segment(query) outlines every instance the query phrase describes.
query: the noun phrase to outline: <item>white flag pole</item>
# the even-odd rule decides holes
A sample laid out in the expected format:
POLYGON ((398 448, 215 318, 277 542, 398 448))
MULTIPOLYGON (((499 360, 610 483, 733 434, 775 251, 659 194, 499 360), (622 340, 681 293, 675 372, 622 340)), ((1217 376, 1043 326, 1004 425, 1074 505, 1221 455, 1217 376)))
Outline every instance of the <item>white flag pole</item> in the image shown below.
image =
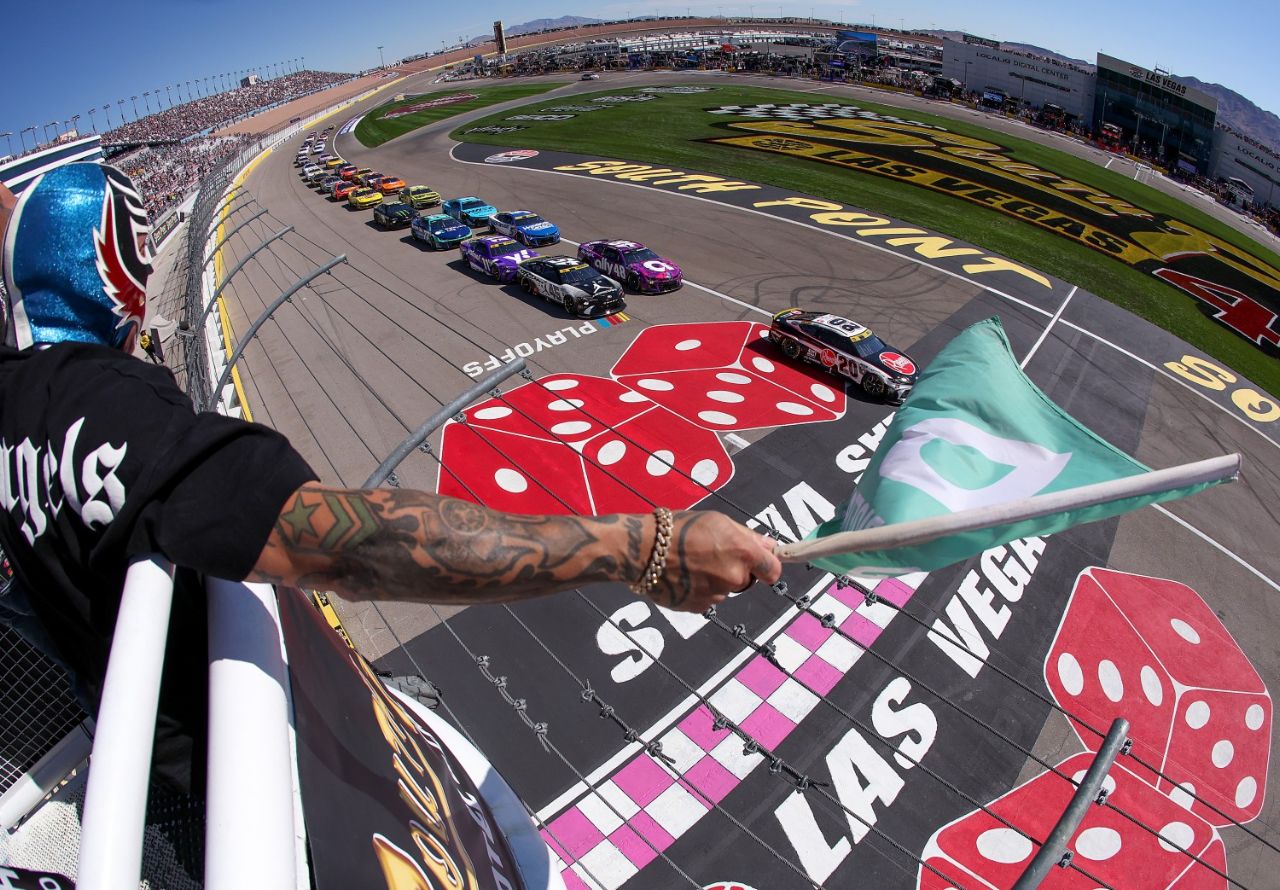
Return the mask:
POLYGON ((796 563, 836 555, 885 550, 922 544, 947 536, 1004 525, 1134 497, 1148 496, 1199 484, 1235 480, 1239 475, 1241 459, 1239 454, 1230 454, 1174 467, 1013 501, 907 522, 833 534, 821 538, 780 545, 775 551, 781 562, 796 563))

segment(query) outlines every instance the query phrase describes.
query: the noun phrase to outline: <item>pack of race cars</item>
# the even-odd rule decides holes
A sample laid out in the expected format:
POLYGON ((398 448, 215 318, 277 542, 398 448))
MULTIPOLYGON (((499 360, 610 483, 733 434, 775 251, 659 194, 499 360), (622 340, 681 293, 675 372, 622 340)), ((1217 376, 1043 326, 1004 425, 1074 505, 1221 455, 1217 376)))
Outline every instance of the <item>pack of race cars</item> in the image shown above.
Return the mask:
MULTIPOLYGON (((625 307, 624 288, 640 294, 667 294, 683 286, 682 268, 639 242, 617 239, 590 240, 580 244, 575 256, 542 256, 534 249, 560 243, 560 228, 537 213, 524 209, 501 211, 475 195, 443 199, 435 190, 344 161, 324 151, 332 126, 320 134, 312 133, 303 143, 295 159, 303 180, 334 201, 344 201, 354 210, 373 208, 373 223, 383 229, 409 228, 412 237, 437 251, 458 248, 467 267, 502 283, 513 283, 578 317, 593 318, 622 311, 625 307)), ((768 338, 792 361, 817 364, 831 374, 851 381, 869 396, 900 405, 918 379, 919 367, 904 353, 883 342, 867 328, 840 316, 791 308, 774 316, 768 338)))

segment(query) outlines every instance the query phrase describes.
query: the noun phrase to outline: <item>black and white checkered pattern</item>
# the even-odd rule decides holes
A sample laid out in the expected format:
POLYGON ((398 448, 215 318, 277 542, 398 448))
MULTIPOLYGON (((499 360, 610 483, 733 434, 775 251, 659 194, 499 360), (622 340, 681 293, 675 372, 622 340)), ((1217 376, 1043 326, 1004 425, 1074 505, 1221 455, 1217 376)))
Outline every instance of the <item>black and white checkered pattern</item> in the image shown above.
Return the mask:
POLYGON ((708 109, 708 113, 758 119, 771 119, 795 121, 807 121, 829 119, 861 119, 905 124, 932 129, 943 129, 925 123, 884 115, 855 106, 835 103, 814 104, 802 103, 778 104, 766 103, 746 106, 727 105, 714 109, 708 109))

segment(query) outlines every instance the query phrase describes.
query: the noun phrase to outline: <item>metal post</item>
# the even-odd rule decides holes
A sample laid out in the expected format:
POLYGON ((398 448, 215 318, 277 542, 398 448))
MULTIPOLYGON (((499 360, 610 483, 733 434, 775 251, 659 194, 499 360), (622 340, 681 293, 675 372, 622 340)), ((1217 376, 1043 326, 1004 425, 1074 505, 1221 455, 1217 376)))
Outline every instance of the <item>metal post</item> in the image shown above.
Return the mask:
POLYGON ((272 242, 282 237, 295 228, 290 225, 270 236, 262 242, 247 255, 227 274, 222 282, 218 285, 205 306, 196 324, 192 325, 193 330, 201 331, 210 312, 225 288, 250 259, 272 242))
MULTIPOLYGON (((269 211, 265 208, 261 208, 259 212, 248 218, 243 221, 229 232, 219 241, 214 246, 202 265, 202 267, 207 266, 224 244, 242 228, 252 222, 264 215, 269 211)), ((244 205, 231 213, 239 212, 239 210, 244 209, 257 202, 252 200, 251 203, 244 205)), ((228 218, 232 214, 228 214, 228 218)))
POLYGON ((235 365, 248 345, 261 327, 282 304, 287 301, 298 291, 317 277, 339 264, 348 261, 344 254, 335 257, 315 269, 277 297, 259 316, 252 324, 235 349, 214 387, 204 410, 211 410, 218 399, 219 395, 228 382, 235 365))
POLYGON ((363 484, 362 488, 373 488, 381 485, 403 460, 433 432, 446 421, 484 394, 496 389, 498 385, 525 369, 526 363, 523 358, 518 358, 513 362, 501 367, 479 381, 470 388, 434 413, 396 447, 379 465, 363 484))
POLYGON ((1115 718, 1097 754, 1057 823, 1011 890, 1035 890, 1053 867, 1059 863, 1067 849, 1066 845, 1079 827, 1090 805, 1096 802, 1103 782, 1126 740, 1129 729, 1129 722, 1122 718, 1115 718))

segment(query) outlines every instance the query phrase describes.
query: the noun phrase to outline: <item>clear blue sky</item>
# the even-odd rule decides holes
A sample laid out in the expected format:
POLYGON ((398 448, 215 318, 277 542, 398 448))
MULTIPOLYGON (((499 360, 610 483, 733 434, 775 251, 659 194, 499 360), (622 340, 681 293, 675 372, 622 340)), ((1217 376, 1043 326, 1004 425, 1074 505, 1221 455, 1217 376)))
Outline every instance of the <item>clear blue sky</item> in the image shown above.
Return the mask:
MULTIPOLYGON (((1245 0, 1193 3, 1186 0, 1141 3, 1089 0, 1047 3, 1042 0, 987 0, 975 3, 946 0, 869 0, 857 3, 706 3, 663 0, 604 2, 581 0, 491 0, 487 4, 470 3, 325 0, 285 4, 261 0, 123 0, 110 4, 80 0, 37 0, 12 4, 4 17, 8 45, 3 56, 3 92, 0 101, 0 132, 12 131, 15 149, 22 129, 81 114, 80 129, 89 130, 88 108, 95 107, 98 127, 103 128, 103 104, 110 104, 112 123, 119 123, 117 100, 123 98, 129 118, 134 94, 144 109, 144 91, 165 93, 165 86, 303 57, 311 69, 355 71, 377 65, 379 43, 387 61, 488 32, 495 18, 512 25, 537 18, 570 15, 610 18, 651 13, 723 15, 807 15, 896 27, 957 29, 996 39, 1032 43, 1091 62, 1099 50, 1122 59, 1226 85, 1268 110, 1280 112, 1280 81, 1274 63, 1280 29, 1280 3, 1245 0)), ((9 151, 0 138, 0 155, 9 151)))

